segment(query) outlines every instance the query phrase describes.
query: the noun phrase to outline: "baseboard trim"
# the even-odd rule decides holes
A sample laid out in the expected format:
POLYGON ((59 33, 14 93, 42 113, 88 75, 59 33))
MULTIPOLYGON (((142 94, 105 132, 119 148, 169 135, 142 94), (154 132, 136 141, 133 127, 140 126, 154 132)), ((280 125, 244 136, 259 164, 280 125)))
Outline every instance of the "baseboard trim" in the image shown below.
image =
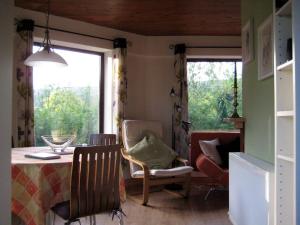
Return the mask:
POLYGON ((230 222, 234 225, 238 225, 236 222, 233 218, 229 211, 228 210, 228 215, 230 222))

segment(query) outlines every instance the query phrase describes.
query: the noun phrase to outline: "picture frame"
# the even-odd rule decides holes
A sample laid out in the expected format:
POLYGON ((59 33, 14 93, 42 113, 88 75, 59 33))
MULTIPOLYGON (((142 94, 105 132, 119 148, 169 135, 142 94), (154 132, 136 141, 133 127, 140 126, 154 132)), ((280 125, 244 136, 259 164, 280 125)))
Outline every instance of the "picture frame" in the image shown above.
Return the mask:
POLYGON ((243 64, 246 64, 254 60, 254 50, 253 25, 253 20, 251 19, 249 19, 243 27, 242 30, 242 54, 243 64))
POLYGON ((258 38, 257 54, 258 53, 257 59, 258 61, 258 80, 262 80, 272 76, 274 74, 273 69, 274 62, 273 51, 273 18, 271 14, 258 28, 257 32, 258 38))

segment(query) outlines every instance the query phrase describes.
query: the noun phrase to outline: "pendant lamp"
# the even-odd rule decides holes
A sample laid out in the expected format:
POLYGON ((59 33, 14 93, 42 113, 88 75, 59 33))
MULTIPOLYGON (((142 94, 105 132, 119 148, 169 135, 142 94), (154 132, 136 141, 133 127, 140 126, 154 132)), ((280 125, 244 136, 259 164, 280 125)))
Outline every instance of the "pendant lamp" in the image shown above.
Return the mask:
POLYGON ((46 27, 45 34, 41 50, 29 56, 24 62, 25 65, 30 66, 38 66, 44 64, 56 66, 62 66, 60 67, 67 66, 67 65, 66 61, 58 54, 54 52, 52 48, 50 39, 49 34, 49 29, 50 1, 48 0, 47 14, 46 27))

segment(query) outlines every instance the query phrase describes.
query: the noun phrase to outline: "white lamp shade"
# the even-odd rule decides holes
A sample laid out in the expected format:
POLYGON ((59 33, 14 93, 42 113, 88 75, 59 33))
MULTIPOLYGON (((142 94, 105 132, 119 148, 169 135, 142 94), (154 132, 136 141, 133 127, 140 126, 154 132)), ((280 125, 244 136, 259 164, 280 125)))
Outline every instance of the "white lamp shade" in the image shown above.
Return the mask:
POLYGON ((59 55, 56 53, 52 51, 50 51, 48 52, 45 48, 41 51, 39 51, 29 56, 24 62, 25 65, 30 66, 38 66, 42 64, 51 64, 54 66, 60 66, 58 67, 66 66, 68 65, 64 59, 59 55))

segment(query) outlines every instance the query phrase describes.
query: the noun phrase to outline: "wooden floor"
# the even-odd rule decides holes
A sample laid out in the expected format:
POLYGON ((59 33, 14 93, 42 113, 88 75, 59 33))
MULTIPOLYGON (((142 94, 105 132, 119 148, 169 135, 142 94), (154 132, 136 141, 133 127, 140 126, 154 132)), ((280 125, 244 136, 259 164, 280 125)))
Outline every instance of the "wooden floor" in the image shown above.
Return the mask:
MULTIPOLYGON (((123 210, 126 214, 125 220, 125 225, 232 225, 228 218, 228 191, 218 191, 212 192, 208 199, 205 202, 204 197, 207 191, 200 190, 197 188, 192 188, 190 199, 185 199, 175 194, 164 191, 150 193, 149 206, 143 206, 136 200, 141 199, 141 195, 133 195, 132 192, 127 194, 127 201, 122 206, 123 210)), ((97 225, 114 225, 118 224, 117 219, 112 222, 110 214, 105 214, 101 215, 97 215, 97 225)), ((56 225, 64 225, 63 221, 57 217, 56 221, 56 225)), ((84 218, 80 220, 82 224, 89 224, 89 220, 84 218)))

